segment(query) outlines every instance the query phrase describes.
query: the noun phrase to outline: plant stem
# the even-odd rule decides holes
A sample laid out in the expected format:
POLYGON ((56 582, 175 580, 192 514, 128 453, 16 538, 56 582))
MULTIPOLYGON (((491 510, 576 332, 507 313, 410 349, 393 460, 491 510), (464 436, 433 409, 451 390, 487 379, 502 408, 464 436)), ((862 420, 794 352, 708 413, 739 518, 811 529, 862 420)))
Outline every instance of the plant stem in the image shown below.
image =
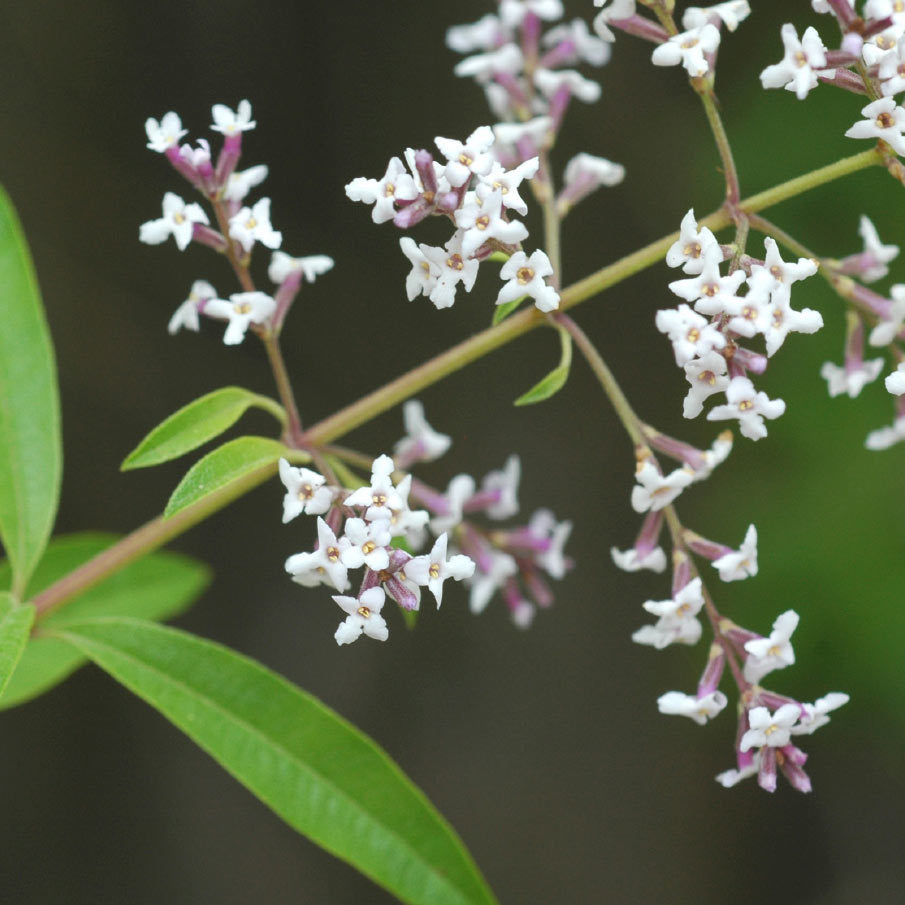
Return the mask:
POLYGON ((718 111, 712 89, 712 85, 708 84, 705 90, 700 90, 695 86, 701 100, 722 161, 724 176, 726 184, 726 202, 733 210, 740 200, 740 186, 737 171, 727 133, 718 111))
POLYGON ((279 344, 278 335, 271 333, 262 337, 279 395, 287 416, 287 422, 283 439, 286 444, 301 449, 302 425, 291 384, 279 344))

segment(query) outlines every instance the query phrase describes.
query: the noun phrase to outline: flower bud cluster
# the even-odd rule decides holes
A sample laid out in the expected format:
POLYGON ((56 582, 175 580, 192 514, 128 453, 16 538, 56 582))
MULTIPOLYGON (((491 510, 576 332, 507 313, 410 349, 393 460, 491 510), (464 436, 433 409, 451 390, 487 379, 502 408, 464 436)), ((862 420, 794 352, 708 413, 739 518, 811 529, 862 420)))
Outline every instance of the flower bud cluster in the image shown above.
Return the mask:
POLYGON ((212 228, 207 214, 199 203, 186 203, 180 196, 168 191, 163 198, 162 217, 140 225, 139 241, 158 245, 172 235, 179 250, 185 250, 192 241, 203 244, 228 257, 244 287, 224 300, 207 280, 195 280, 188 296, 171 317, 168 328, 171 334, 182 328, 199 331, 201 315, 228 322, 223 342, 228 345, 240 344, 250 327, 260 332, 278 332, 304 278, 310 282, 333 267, 333 259, 323 255, 294 258, 279 250, 283 234, 273 228, 270 215, 271 199, 265 196, 250 206, 243 204, 251 189, 261 184, 268 175, 267 165, 257 165, 240 172, 236 168, 242 156, 242 134, 256 127, 249 101, 242 100, 235 111, 219 103, 212 107, 213 131, 223 134, 223 145, 214 163, 209 142, 200 138, 196 147, 179 142, 186 133, 179 116, 171 110, 159 120, 149 118, 145 125, 149 149, 164 155, 173 167, 212 207, 219 229, 212 228), (258 243, 273 251, 268 275, 277 288, 273 295, 255 290, 248 271, 253 250, 258 243))
POLYGON ((707 420, 738 419, 742 434, 754 441, 768 435, 763 419, 774 419, 786 411, 783 400, 771 400, 762 392, 756 391, 748 373, 761 374, 790 332, 812 333, 824 326, 821 314, 810 309, 794 310, 791 306, 791 285, 817 272, 817 262, 803 257, 796 264, 783 261, 773 238, 765 238, 766 257, 762 262, 743 255, 737 268, 722 276, 720 266, 728 254, 706 226, 699 230, 691 209, 682 220, 680 237, 668 251, 666 260, 671 267, 681 267, 691 278, 670 282, 669 289, 694 307, 684 304, 657 312, 656 327, 673 342, 676 364, 683 368, 690 387, 684 403, 684 417, 693 419, 703 411, 705 400, 716 393, 725 393, 726 403, 709 410, 707 420), (759 334, 764 337, 766 356, 740 345, 738 340, 752 338, 759 334), (747 288, 743 296, 738 293, 743 284, 747 288))
POLYGON ((381 612, 387 595, 406 611, 419 610, 422 588, 427 587, 440 607, 444 582, 450 578, 469 582, 471 611, 480 613, 499 589, 516 625, 529 626, 537 605, 547 607, 554 601, 544 575, 560 580, 572 565, 562 551, 571 529, 571 522, 558 523, 548 510, 538 510, 527 525, 506 530, 482 528, 472 517, 480 512, 496 522, 518 513, 519 458, 512 456, 502 470, 488 473, 479 487, 470 475, 459 474, 443 494, 407 474, 394 484, 395 468, 436 459, 449 448, 449 438, 433 430, 425 419, 421 404, 413 400, 403 408, 407 434, 395 446, 397 461, 384 454, 373 461, 369 484, 353 490, 327 484, 323 475, 306 468, 292 467, 286 459, 280 461, 280 476, 285 488, 283 522, 289 522, 302 513, 318 516, 316 549, 288 557, 285 568, 297 583, 311 587, 325 583, 341 593, 333 598, 348 615, 335 634, 338 645, 354 641, 362 634, 385 641, 389 633, 381 612), (352 586, 350 571, 365 568, 354 597, 345 594, 352 586), (435 537, 429 552, 417 556, 411 552, 428 547, 428 531, 435 537), (410 509, 410 499, 426 508, 410 509))

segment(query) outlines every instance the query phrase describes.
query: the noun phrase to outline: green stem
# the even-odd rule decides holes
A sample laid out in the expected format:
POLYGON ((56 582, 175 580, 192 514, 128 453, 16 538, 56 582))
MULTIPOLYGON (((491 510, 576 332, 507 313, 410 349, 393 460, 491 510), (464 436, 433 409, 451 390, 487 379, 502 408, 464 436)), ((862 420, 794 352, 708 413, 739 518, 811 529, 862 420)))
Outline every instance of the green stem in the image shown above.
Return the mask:
POLYGON ((712 86, 708 82, 706 89, 696 90, 700 97, 721 158, 726 186, 726 201, 730 208, 735 208, 740 198, 740 187, 738 175, 727 133, 716 106, 715 99, 712 90, 712 86))
MULTIPOLYGON (((339 437, 416 393, 520 336, 548 322, 547 318, 534 307, 518 313, 464 341, 311 427, 301 435, 306 445, 321 446, 339 437)), ((271 467, 267 474, 255 473, 167 519, 158 518, 141 527, 95 558, 49 587, 35 598, 42 615, 131 562, 177 536, 269 477, 275 470, 271 467)), ((679 235, 676 231, 599 270, 562 291, 560 311, 565 311, 660 260, 679 235)), ((739 208, 750 214, 849 174, 883 162, 880 152, 875 149, 847 158, 781 184, 741 202, 739 208)), ((700 224, 715 230, 729 226, 732 220, 724 209, 701 219, 700 224)))
POLYGON ((283 440, 288 445, 296 447, 301 446, 302 428, 301 421, 285 362, 280 349, 278 337, 272 333, 262 337, 279 395, 286 413, 287 419, 283 440))

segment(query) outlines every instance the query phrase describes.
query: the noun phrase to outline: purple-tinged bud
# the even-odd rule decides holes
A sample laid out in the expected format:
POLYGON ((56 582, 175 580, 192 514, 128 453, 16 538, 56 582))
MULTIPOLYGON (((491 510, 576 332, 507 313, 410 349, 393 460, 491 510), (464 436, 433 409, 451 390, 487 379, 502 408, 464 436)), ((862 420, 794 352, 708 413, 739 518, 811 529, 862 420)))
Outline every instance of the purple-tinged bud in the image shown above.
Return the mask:
POLYGON ((193 226, 192 240, 208 246, 221 253, 225 252, 227 248, 227 242, 221 234, 207 226, 196 222, 193 226))
POLYGON ((572 93, 568 85, 562 84, 554 93, 550 99, 548 115, 552 118, 552 128, 554 133, 558 132, 563 120, 570 101, 572 93))
POLYGON ((180 148, 176 145, 170 145, 164 153, 166 157, 175 170, 192 184, 195 188, 202 188, 200 176, 196 168, 180 154, 180 148))
POLYGON ((758 785, 767 792, 775 792, 777 780, 776 775, 776 749, 768 746, 762 749, 761 762, 758 774, 758 785))
POLYGON ((422 185, 424 194, 433 196, 438 191, 438 185, 435 172, 433 155, 427 149, 422 149, 415 152, 414 156, 415 166, 422 185))
POLYGON ((740 346, 737 346, 735 351, 733 362, 742 368, 744 372, 749 372, 760 375, 766 371, 768 363, 768 358, 761 354, 740 346))
POLYGON ((802 767, 807 758, 806 754, 793 745, 788 745, 776 750, 775 757, 785 777, 792 787, 803 793, 808 793, 812 791, 812 785, 809 777, 802 767))
POLYGON ((537 570, 534 567, 523 570, 522 577, 530 593, 537 605, 543 608, 547 608, 553 604, 554 600, 554 594, 546 581, 542 578, 537 570))
POLYGON ((726 662, 725 653, 720 644, 714 642, 710 647, 707 663, 698 684, 696 695, 699 699, 704 697, 716 690, 720 683, 726 662))
POLYGON ((534 617, 534 607, 521 594, 517 582, 510 578, 503 584, 502 595, 515 624, 522 628, 529 627, 534 617))
POLYGON ((682 589, 690 582, 692 577, 691 570, 691 564, 688 556, 683 552, 678 550, 673 553, 673 568, 672 591, 672 597, 675 598, 682 589))
POLYGON ((541 20, 535 13, 528 11, 525 15, 522 22, 522 50, 526 60, 536 59, 538 51, 540 33, 541 31, 541 20))
MULTIPOLYGON (((862 38, 866 41, 871 37, 893 27, 894 22, 892 17, 885 17, 885 18, 873 20, 867 23, 861 32, 862 38)), ((829 0, 830 5, 834 6, 838 3, 845 7, 845 0, 829 0)), ((854 12, 849 8, 849 15, 854 17, 854 12)))
POLYGON ((577 45, 574 39, 568 38, 558 43, 541 58, 537 64, 537 68, 542 69, 555 69, 561 66, 572 62, 577 57, 577 45))
POLYGON ((225 134, 224 143, 217 161, 216 172, 217 182, 222 186, 226 185, 230 176, 234 171, 241 156, 242 132, 238 131, 231 134, 225 134))
POLYGON ((642 560, 658 546, 659 538, 664 520, 663 510, 650 511, 645 518, 634 546, 638 559, 642 560))
POLYGON ((683 535, 684 542, 696 553, 708 559, 714 561, 725 555, 734 551, 725 545, 714 542, 686 529, 683 535))
POLYGON ((837 68, 832 77, 822 76, 818 76, 819 81, 837 86, 852 93, 863 95, 867 95, 868 93, 863 81, 859 75, 845 68, 837 68))

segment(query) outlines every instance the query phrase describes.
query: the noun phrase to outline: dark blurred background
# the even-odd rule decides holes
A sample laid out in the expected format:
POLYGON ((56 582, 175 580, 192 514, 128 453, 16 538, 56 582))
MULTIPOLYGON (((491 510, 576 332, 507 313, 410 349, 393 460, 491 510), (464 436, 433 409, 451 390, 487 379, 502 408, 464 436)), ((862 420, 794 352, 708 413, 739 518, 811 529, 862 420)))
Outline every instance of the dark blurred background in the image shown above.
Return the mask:
MULTIPOLYGON (((794 641, 799 664, 775 676, 776 688, 810 701, 832 689, 848 691, 853 701, 806 744, 815 793, 804 797, 782 784, 772 797, 750 781, 727 792, 712 777, 733 764, 731 712, 706 727, 657 715, 655 699, 666 690, 694 688, 705 648, 654 651, 630 643, 631 632, 647 620, 640 602, 668 596, 667 576, 621 574, 610 562, 609 547, 631 545, 639 520, 629 508, 632 449, 581 360, 555 400, 522 410, 510 404, 557 360, 556 340, 539 330, 422 394, 432 424, 455 437, 453 451, 422 474, 439 486, 461 470, 479 475, 521 452, 523 511, 547 505, 576 524, 569 551, 578 564, 529 632, 515 629, 498 600, 478 619, 469 615, 461 589, 449 589, 441 613, 428 606, 413 633, 391 615, 391 641, 338 648, 331 637, 340 615, 326 592, 301 590, 283 574, 283 559, 309 545, 310 525, 280 525, 281 485, 272 481, 172 545, 212 564, 217 577, 181 626, 251 654, 324 700, 381 742, 456 826, 503 903, 898 903, 905 900, 903 845, 903 446, 880 454, 863 450, 865 433, 892 421, 892 404, 879 381, 855 400, 828 398, 819 364, 842 359, 843 309, 817 278, 796 292, 796 306, 821 309, 827 326, 815 337, 791 336, 759 384, 789 406, 762 443, 738 440, 728 464, 679 502, 683 519, 708 536, 737 546, 750 521, 760 530, 760 575, 744 583, 713 585, 721 610, 762 633, 791 606, 803 617, 794 641)), ((170 338, 165 323, 197 277, 234 292, 227 265, 205 249, 139 245, 138 224, 158 216, 164 190, 189 195, 163 158, 144 148, 143 120, 176 109, 193 138, 209 135, 211 103, 251 99, 258 128, 246 137, 243 166, 268 162, 274 221, 290 254, 330 254, 337 268, 303 293, 283 336, 305 422, 310 424, 489 323, 496 278, 482 273, 474 292, 443 313, 423 299, 407 304, 397 232, 346 200, 342 186, 356 175, 380 176, 389 157, 443 135, 461 138, 490 117, 474 84, 453 79, 444 28, 479 18, 492 4, 238 2, 147 4, 86 1, 5 5, 0 15, 0 177, 18 206, 34 255, 59 360, 66 459, 58 533, 93 528, 125 532, 157 514, 188 463, 121 475, 118 463, 152 426, 196 396, 231 383, 271 392, 267 363, 255 342, 224 348, 219 325, 170 338)), ((385 903, 389 896, 290 830, 169 724, 92 667, 50 693, 3 715, 0 899, 13 905, 385 903)), ((627 164, 626 182, 581 204, 564 226, 566 283, 673 229, 691 205, 702 216, 722 200, 721 176, 702 112, 680 70, 651 67, 648 46, 622 35, 601 75, 602 101, 572 108, 555 164, 582 149, 627 164)), ((718 89, 746 195, 868 146, 841 137, 863 105, 823 86, 802 104, 789 92, 762 92, 756 75, 781 57, 779 27, 788 14, 772 1, 723 41, 718 89)), ((663 264, 577 309, 576 318, 597 341, 643 418, 694 443, 710 444, 715 425, 681 419, 683 380, 652 321, 656 309, 674 304, 663 264)), ((860 249, 858 215, 868 212, 885 241, 905 244, 902 187, 876 169, 783 204, 768 215, 818 252, 840 256, 860 249)), ((346 439, 363 451, 385 451, 402 431, 394 410, 346 439)), ((243 432, 271 430, 265 416, 248 415, 243 432)), ((434 243, 447 231, 430 222, 417 237, 434 243)), ((583 1, 566 9, 590 20, 594 7, 583 1)), ((886 283, 905 279, 905 259, 886 283)))

